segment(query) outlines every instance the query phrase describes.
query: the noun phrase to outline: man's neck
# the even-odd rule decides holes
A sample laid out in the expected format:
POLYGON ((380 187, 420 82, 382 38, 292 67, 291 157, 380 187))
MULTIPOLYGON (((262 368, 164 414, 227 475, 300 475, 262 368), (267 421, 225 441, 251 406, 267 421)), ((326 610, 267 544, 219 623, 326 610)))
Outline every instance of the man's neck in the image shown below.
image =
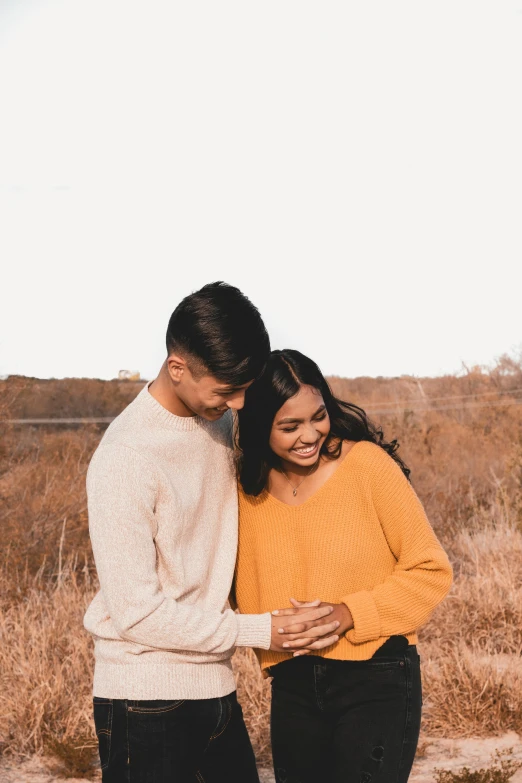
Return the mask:
POLYGON ((162 367, 156 379, 149 385, 148 390, 152 397, 169 412, 181 417, 191 417, 195 415, 182 401, 177 395, 165 363, 162 367))

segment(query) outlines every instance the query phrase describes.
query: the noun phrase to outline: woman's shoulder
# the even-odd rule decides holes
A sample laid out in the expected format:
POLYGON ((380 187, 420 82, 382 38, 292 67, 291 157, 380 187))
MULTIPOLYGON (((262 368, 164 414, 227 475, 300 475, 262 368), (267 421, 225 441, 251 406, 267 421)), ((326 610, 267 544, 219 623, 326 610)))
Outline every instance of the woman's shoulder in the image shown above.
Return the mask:
POLYGON ((370 460, 371 461, 381 458, 380 451, 384 455, 385 453, 383 449, 373 442, 364 440, 360 441, 348 441, 343 441, 341 457, 347 457, 351 452, 351 460, 362 462, 370 460))
POLYGON ((238 479, 238 496, 239 504, 240 508, 255 508, 263 504, 266 500, 266 492, 264 489, 258 496, 247 494, 243 488, 240 481, 238 479))
POLYGON ((366 471, 370 476, 378 476, 389 472, 403 475, 400 467, 384 448, 373 442, 369 441, 360 441, 353 443, 345 441, 348 446, 348 453, 352 452, 349 459, 352 464, 366 471))

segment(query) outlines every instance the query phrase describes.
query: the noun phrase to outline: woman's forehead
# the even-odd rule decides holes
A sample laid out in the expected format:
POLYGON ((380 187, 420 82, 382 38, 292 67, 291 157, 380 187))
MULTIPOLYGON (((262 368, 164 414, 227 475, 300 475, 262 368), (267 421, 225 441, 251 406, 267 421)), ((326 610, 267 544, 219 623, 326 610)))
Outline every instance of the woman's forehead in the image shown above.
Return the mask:
POLYGON ((298 393, 286 401, 278 411, 276 418, 277 420, 288 417, 300 418, 304 418, 313 414, 321 406, 325 404, 321 393, 318 389, 304 385, 299 388, 298 393))

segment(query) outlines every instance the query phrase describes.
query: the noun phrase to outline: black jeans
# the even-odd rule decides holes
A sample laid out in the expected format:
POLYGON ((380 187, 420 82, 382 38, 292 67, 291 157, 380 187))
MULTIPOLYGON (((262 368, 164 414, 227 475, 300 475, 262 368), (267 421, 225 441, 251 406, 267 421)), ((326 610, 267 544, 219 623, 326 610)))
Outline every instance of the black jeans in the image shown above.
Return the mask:
POLYGON ((415 754, 419 735, 422 698, 421 694, 420 661, 415 646, 408 646, 402 653, 358 662, 329 660, 314 656, 297 657, 273 667, 271 729, 274 766, 277 783, 395 783, 405 783, 408 779, 415 754))
POLYGON ((254 754, 235 692, 222 698, 199 700, 144 701, 94 698, 94 718, 98 740, 103 783, 195 783, 259 783, 254 754))

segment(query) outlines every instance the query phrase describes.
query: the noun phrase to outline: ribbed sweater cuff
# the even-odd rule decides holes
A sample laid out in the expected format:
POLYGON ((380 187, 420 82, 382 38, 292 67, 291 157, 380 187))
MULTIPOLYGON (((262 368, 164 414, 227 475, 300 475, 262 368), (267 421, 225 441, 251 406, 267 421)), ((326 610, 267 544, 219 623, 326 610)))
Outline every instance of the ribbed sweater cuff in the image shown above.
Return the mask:
POLYGON ((381 636, 381 625, 377 607, 371 592, 367 591, 361 591, 352 594, 342 599, 342 602, 346 604, 351 612, 354 625, 355 626, 346 633, 346 637, 352 644, 358 644, 375 640, 381 636))
POLYGON ((262 614, 240 614, 236 615, 238 622, 238 635, 236 641, 236 646, 243 647, 251 647, 269 650, 271 642, 271 616, 269 612, 262 614))

